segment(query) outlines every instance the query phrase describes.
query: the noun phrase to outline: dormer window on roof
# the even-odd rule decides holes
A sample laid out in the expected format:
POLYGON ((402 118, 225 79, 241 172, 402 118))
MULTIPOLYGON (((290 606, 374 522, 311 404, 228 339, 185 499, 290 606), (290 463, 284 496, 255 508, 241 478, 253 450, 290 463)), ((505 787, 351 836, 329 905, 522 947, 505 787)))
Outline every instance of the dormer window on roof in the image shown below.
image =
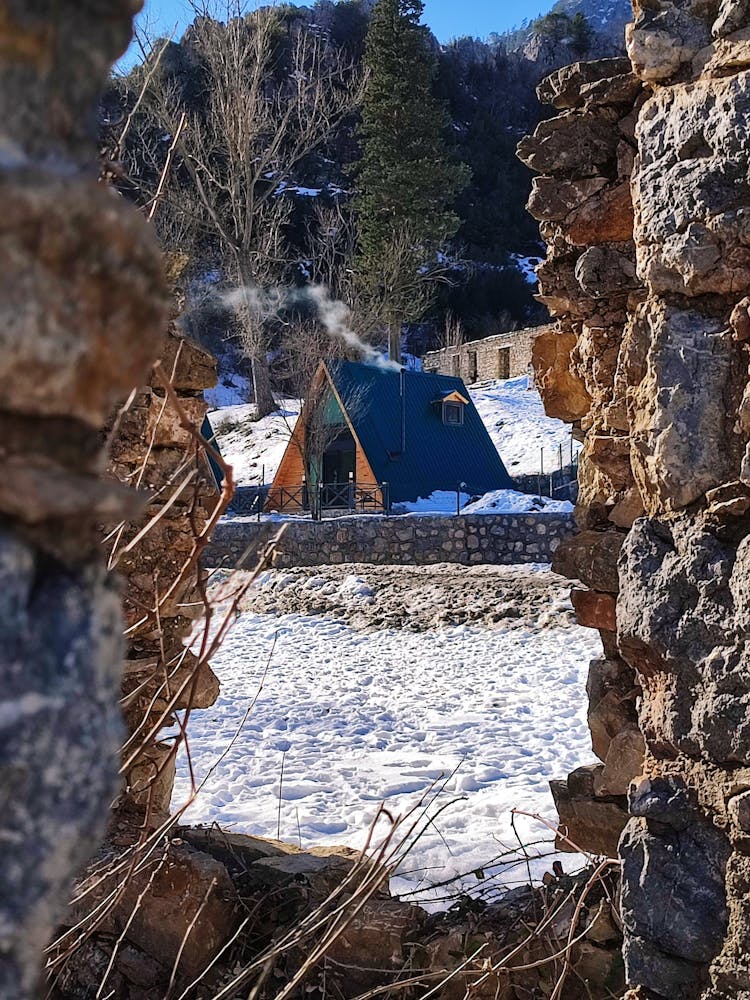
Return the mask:
POLYGON ((443 423, 448 426, 462 426, 464 422, 464 408, 469 402, 462 394, 457 391, 452 391, 444 396, 441 401, 442 407, 442 415, 443 423))

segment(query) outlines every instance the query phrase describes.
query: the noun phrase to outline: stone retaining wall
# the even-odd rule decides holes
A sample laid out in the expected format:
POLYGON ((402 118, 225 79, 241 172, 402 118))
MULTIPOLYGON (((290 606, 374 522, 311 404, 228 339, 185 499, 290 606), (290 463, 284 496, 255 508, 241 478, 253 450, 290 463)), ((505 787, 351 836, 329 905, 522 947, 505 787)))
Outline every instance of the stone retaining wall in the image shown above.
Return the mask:
MULTIPOLYGON (((355 517, 319 522, 289 519, 286 523, 286 532, 277 547, 273 562, 277 568, 361 562, 380 564, 426 565, 445 562, 464 564, 508 564, 549 562, 560 543, 574 533, 575 527, 572 515, 537 513, 521 515, 514 514, 404 517, 355 517)), ((204 555, 204 566, 235 566, 244 557, 243 565, 252 565, 258 552, 283 526, 277 521, 255 522, 239 518, 225 520, 218 525, 211 544, 204 555)))

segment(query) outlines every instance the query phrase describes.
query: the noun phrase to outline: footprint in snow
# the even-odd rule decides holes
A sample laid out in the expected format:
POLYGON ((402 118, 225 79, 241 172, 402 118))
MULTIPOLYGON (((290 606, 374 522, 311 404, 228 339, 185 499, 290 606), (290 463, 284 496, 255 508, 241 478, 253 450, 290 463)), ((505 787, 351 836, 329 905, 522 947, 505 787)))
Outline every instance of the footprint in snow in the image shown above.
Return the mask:
POLYGON ((337 834, 344 833, 348 828, 348 824, 344 822, 309 822, 305 824, 308 829, 319 834, 337 834))
MULTIPOLYGON (((311 783, 312 784, 306 784, 284 785, 281 791, 281 799, 288 801, 296 801, 325 790, 320 785, 311 783)), ((278 795, 278 787, 276 791, 278 795)))

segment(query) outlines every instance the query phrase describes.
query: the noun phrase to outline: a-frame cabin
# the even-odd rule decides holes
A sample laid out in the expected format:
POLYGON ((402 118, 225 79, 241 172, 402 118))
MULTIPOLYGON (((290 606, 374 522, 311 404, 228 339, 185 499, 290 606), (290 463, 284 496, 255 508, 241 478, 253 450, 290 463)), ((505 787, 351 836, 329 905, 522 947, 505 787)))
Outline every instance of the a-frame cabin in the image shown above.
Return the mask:
POLYGON ((379 490, 385 506, 418 500, 442 489, 480 495, 500 488, 512 488, 511 480, 461 378, 384 366, 338 361, 321 364, 315 377, 314 404, 305 404, 270 490, 265 510, 301 511, 306 507, 304 485, 305 428, 311 426, 309 405, 325 408, 324 419, 340 429, 332 437, 322 457, 322 487, 335 502, 340 487, 355 483, 362 509, 378 507, 374 493, 379 490), (368 491, 372 491, 372 502, 367 504, 368 491))

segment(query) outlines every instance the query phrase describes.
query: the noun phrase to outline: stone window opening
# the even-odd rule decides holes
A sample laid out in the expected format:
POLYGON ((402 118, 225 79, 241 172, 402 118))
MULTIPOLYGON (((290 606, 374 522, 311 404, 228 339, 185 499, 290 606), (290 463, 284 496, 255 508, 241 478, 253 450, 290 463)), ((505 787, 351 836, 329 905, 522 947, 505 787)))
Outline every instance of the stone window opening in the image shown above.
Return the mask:
POLYGON ((511 364, 511 349, 508 347, 498 349, 498 379, 503 380, 507 380, 510 378, 511 364))

